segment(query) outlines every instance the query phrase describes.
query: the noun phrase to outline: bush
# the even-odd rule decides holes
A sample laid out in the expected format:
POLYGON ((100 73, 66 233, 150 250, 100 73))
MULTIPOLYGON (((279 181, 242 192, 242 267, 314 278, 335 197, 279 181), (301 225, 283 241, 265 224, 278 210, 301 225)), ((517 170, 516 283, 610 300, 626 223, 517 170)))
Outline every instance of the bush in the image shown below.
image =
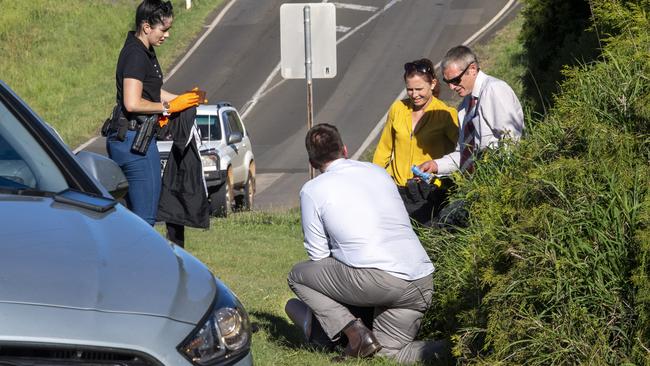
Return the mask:
POLYGON ((574 65, 578 62, 590 62, 599 56, 599 46, 596 32, 591 27, 591 12, 589 0, 525 0, 525 7, 523 11, 525 19, 520 37, 524 45, 529 72, 523 79, 524 89, 524 98, 530 100, 534 109, 541 112, 552 104, 552 97, 558 90, 558 86, 562 79, 562 69, 564 65, 574 65))
POLYGON ((458 197, 470 202, 471 226, 455 234, 430 232, 424 240, 436 265, 434 305, 426 319, 428 332, 450 336, 455 342, 455 355, 464 363, 490 364, 565 365, 650 364, 650 238, 650 150, 648 96, 650 92, 648 51, 650 46, 649 0, 631 4, 604 0, 592 2, 597 22, 603 17, 608 29, 619 31, 607 38, 601 61, 564 68, 566 80, 561 87, 554 106, 542 122, 530 123, 527 138, 514 149, 491 152, 480 162, 471 180, 458 179, 458 197))

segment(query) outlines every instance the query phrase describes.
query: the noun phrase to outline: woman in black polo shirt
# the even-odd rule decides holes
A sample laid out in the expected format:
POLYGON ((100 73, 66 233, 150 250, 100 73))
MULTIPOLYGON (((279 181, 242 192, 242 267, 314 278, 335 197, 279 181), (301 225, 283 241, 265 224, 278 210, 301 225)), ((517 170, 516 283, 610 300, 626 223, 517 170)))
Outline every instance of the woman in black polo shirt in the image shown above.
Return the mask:
MULTIPOLYGON (((162 71, 155 54, 154 47, 160 46, 168 36, 173 20, 173 9, 170 1, 152 0, 144 0, 137 8, 135 20, 135 31, 129 32, 118 59, 116 71, 117 102, 124 121, 142 121, 137 116, 161 115, 165 116, 198 105, 199 97, 197 93, 173 94, 162 89, 163 81, 162 71)), ((161 185, 161 175, 160 156, 155 142, 150 143, 145 154, 132 150, 133 142, 141 124, 130 122, 125 134, 118 133, 117 129, 112 129, 107 137, 107 150, 110 157, 120 165, 129 183, 129 192, 127 198, 127 204, 132 211, 150 224, 155 224, 161 185)))

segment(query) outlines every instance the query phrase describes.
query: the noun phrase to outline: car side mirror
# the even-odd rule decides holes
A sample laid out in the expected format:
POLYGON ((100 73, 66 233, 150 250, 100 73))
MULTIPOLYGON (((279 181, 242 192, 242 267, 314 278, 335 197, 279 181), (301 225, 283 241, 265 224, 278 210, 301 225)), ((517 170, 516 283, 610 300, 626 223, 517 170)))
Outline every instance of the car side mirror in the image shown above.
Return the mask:
POLYGON ((229 136, 227 141, 229 145, 231 144, 235 144, 241 142, 243 138, 243 136, 241 132, 232 132, 229 136))
POLYGON ((96 180, 116 199, 124 198, 128 191, 128 182, 121 169, 114 161, 107 157, 94 153, 86 151, 79 151, 76 155, 77 159, 88 173, 96 180))

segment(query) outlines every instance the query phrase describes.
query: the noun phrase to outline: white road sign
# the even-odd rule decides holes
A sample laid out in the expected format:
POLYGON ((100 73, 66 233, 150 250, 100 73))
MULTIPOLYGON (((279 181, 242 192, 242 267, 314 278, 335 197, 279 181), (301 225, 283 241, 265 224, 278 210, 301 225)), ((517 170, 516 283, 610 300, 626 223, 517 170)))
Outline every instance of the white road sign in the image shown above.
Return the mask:
POLYGON ((297 79, 306 78, 305 61, 305 23, 304 10, 307 5, 310 13, 312 78, 332 78, 336 76, 337 69, 336 42, 336 12, 335 5, 331 3, 294 3, 281 5, 280 10, 281 32, 281 74, 284 79, 297 79))

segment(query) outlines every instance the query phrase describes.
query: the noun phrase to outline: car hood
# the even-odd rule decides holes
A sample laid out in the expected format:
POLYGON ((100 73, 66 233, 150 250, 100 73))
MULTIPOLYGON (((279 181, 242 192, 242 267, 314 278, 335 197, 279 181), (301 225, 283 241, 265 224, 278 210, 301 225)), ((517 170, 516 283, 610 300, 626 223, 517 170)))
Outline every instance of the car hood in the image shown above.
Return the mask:
POLYGON ((2 235, 0 262, 0 303, 13 303, 158 316, 195 324, 202 318, 215 298, 217 290, 213 275, 201 262, 180 248, 172 245, 164 239, 153 228, 119 204, 104 214, 56 202, 50 198, 0 195, 0 231, 2 235))

